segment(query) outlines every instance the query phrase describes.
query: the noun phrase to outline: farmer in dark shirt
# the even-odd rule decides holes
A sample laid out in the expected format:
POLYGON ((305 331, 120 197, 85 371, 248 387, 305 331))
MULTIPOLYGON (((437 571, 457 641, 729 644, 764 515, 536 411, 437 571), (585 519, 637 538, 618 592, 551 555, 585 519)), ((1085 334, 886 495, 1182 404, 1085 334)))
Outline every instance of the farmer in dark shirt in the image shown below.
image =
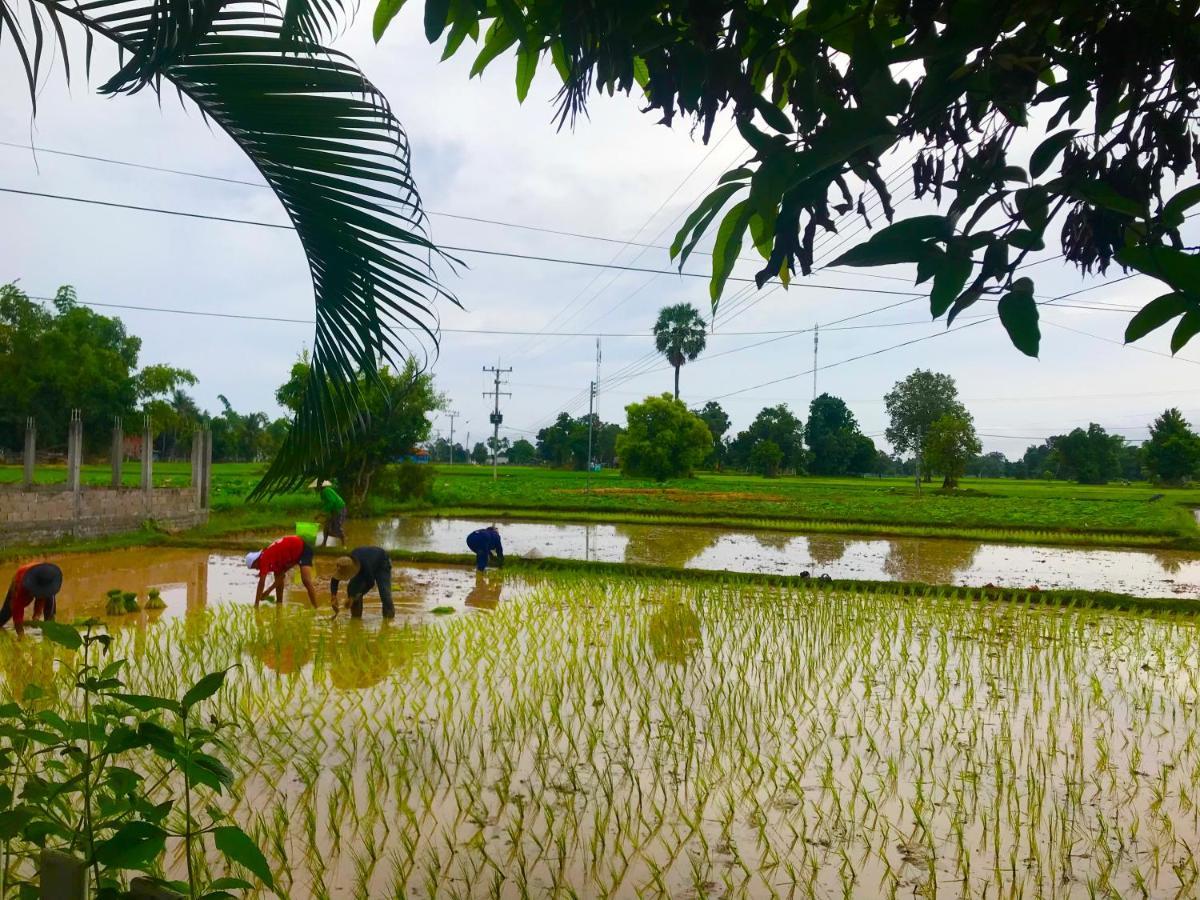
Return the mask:
POLYGON ((395 614, 391 593, 391 562, 385 550, 376 546, 356 547, 348 556, 340 557, 336 562, 334 575, 330 584, 333 609, 338 610, 338 595, 340 582, 347 581, 346 589, 349 598, 352 617, 361 617, 364 597, 374 586, 380 594, 383 617, 392 618, 395 614))
POLYGON ((467 538, 467 544, 469 549, 476 554, 476 565, 477 571, 483 571, 487 568, 490 556, 494 554, 497 559, 497 565, 503 568, 504 554, 501 539, 497 527, 493 525, 470 533, 467 538))

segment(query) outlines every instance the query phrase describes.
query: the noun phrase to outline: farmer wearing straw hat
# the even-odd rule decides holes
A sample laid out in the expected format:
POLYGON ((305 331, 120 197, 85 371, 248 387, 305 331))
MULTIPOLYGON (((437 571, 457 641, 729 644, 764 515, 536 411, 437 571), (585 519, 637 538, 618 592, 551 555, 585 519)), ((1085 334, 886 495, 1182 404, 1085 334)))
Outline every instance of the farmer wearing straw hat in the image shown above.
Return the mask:
POLYGON ((491 556, 495 555, 497 559, 497 565, 503 568, 504 560, 504 552, 499 532, 495 524, 485 528, 479 529, 469 534, 467 538, 467 544, 469 549, 476 554, 476 569, 481 572, 486 570, 491 556))
POLYGON ((258 582, 254 606, 258 607, 263 597, 272 592, 276 594, 276 602, 282 605, 286 573, 295 566, 299 565, 301 578, 313 608, 317 607, 317 598, 313 580, 313 565, 314 547, 301 537, 293 535, 278 539, 263 550, 248 553, 245 558, 247 567, 258 572, 258 582), (273 575, 274 581, 270 587, 266 586, 267 575, 273 575))
POLYGON ((335 564, 335 571, 331 581, 331 601, 334 611, 338 611, 338 595, 340 582, 345 581, 350 604, 351 616, 358 619, 362 616, 363 600, 373 587, 378 590, 382 606, 382 615, 386 618, 392 618, 395 614, 391 593, 391 561, 384 549, 374 546, 357 547, 347 556, 340 557, 335 564))
POLYGON ((311 482, 310 487, 317 490, 322 509, 323 531, 321 546, 326 546, 329 537, 334 536, 344 544, 345 538, 344 529, 347 517, 347 509, 345 501, 337 492, 329 481, 318 479, 311 482))
POLYGON ((62 570, 55 564, 42 561, 19 567, 12 579, 0 612, 0 628, 11 619, 18 634, 24 634, 25 609, 31 602, 34 606, 32 619, 54 620, 57 594, 61 589, 63 578, 62 570))

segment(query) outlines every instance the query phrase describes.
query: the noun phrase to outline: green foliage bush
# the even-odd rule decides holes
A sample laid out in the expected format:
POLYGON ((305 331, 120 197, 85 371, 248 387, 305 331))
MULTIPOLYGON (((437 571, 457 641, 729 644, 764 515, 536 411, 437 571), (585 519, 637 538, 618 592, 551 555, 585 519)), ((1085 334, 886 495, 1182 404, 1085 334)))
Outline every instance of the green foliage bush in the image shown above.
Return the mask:
POLYGON ((752 471, 765 477, 779 477, 780 469, 784 453, 777 443, 770 440, 763 440, 753 446, 749 456, 749 465, 752 471))
POLYGON ((433 486, 436 470, 428 464, 420 464, 407 461, 398 465, 390 466, 377 478, 377 489, 379 494, 387 499, 399 501, 431 500, 433 495, 433 486))
POLYGON ((711 451, 712 436, 707 423, 668 393, 626 406, 628 420, 627 431, 617 438, 617 449, 623 475, 664 481, 671 478, 690 477, 711 451))

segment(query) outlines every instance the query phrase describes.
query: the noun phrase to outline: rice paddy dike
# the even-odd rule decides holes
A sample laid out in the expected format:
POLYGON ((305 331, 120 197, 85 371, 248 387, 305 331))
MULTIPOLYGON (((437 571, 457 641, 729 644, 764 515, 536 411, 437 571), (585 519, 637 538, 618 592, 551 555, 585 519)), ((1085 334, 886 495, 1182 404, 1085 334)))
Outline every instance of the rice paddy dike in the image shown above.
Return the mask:
MULTIPOLYGON (((1200 605, 1193 601, 802 580, 520 560, 500 574, 405 563, 396 567, 399 618, 382 622, 375 602, 360 622, 309 609, 298 586, 278 608, 245 605, 253 580, 234 552, 177 547, 65 557, 90 579, 62 597, 60 618, 97 614, 109 586, 141 591, 158 585, 168 609, 109 620, 130 691, 168 694, 206 672, 239 664, 203 711, 233 720, 234 817, 264 847, 283 897, 776 896, 1132 897, 1197 895, 1200 755, 1200 605)), ((0 635, 1 694, 17 696, 31 679, 52 688, 46 707, 65 713, 72 699, 54 662, 61 647, 0 635)), ((317 574, 328 577, 333 550, 317 557, 317 574)), ((174 872, 182 862, 169 846, 165 867, 174 872)))

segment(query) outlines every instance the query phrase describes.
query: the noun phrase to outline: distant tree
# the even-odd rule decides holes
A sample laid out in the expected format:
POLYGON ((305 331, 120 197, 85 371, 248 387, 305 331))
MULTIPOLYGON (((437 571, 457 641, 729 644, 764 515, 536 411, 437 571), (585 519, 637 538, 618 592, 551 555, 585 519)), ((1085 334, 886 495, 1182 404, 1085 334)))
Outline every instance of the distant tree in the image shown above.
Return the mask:
POLYGON ((485 445, 481 442, 477 442, 474 446, 471 453, 471 460, 477 464, 484 464, 490 460, 490 455, 485 445))
POLYGON ((497 438, 490 435, 486 440, 486 444, 489 454, 489 458, 493 453, 497 456, 506 455, 511 443, 508 438, 504 437, 497 438))
POLYGON ((692 411, 705 422, 709 429, 713 439, 713 450, 711 460, 719 470, 725 461, 726 451, 726 444, 724 438, 730 427, 731 423, 729 416, 718 402, 709 400, 702 409, 692 411))
POLYGON ((1047 462, 1057 465, 1057 475, 1084 484, 1103 484, 1120 474, 1120 452, 1125 440, 1119 435, 1110 435, 1098 424, 1090 423, 1087 430, 1076 428, 1066 435, 1053 436, 1050 440, 1054 448, 1047 462))
POLYGON ((750 452, 749 461, 749 468, 755 473, 769 478, 778 477, 784 454, 781 448, 773 440, 768 439, 757 442, 750 452))
POLYGON ((1051 471, 1056 478, 1057 474, 1057 458, 1053 456, 1055 438, 1049 438, 1041 444, 1037 444, 1028 446, 1022 457, 1022 473, 1019 477, 1034 479, 1042 479, 1046 471, 1051 471))
POLYGON ((706 323, 696 308, 690 304, 684 303, 665 307, 661 309, 653 330, 657 352, 665 356, 674 369, 674 398, 679 400, 679 376, 682 365, 696 359, 706 346, 706 323))
POLYGON ((967 471, 980 478, 994 478, 1005 477, 1008 473, 1011 464, 1005 455, 997 450, 983 455, 979 455, 971 461, 967 471))
POLYGON ((874 447, 872 442, 869 456, 857 440, 862 437, 856 418, 842 399, 823 392, 811 402, 805 436, 809 450, 807 469, 810 474, 832 476, 868 471, 874 452, 874 447), (856 447, 860 455, 855 457, 856 447))
POLYGON ((924 464, 928 433, 934 422, 946 414, 967 417, 966 409, 958 399, 955 382, 949 375, 918 369, 896 384, 884 397, 890 424, 885 433, 887 439, 898 453, 910 453, 916 458, 918 471, 929 481, 929 473, 924 464))
POLYGON ((515 465, 529 465, 533 460, 536 452, 533 444, 525 438, 520 438, 513 443, 509 449, 508 454, 509 462, 515 465))
MULTIPOLYGON (((539 431, 537 435, 537 456, 549 465, 561 468, 571 468, 581 471, 586 468, 587 460, 589 420, 587 415, 574 419, 566 413, 560 413, 554 424, 539 431)), ((616 438, 621 429, 614 423, 605 423, 593 414, 592 443, 593 458, 603 465, 612 466, 615 461, 616 438)))
POLYGON ((876 450, 874 462, 871 468, 871 473, 881 478, 887 475, 897 474, 898 470, 898 463, 891 455, 882 450, 876 450))
POLYGON ((750 455, 755 445, 764 440, 772 440, 782 451, 781 471, 803 472, 805 462, 804 431, 801 420, 792 413, 786 404, 779 405, 762 409, 748 428, 738 434, 729 447, 729 457, 734 464, 745 469, 750 469, 750 455))
POLYGON ((870 474, 874 472, 877 460, 877 451, 873 440, 862 434, 856 434, 851 446, 849 462, 847 468, 848 473, 859 475, 870 474))
POLYGON ((1144 459, 1146 468, 1153 480, 1166 484, 1178 484, 1192 478, 1200 467, 1200 439, 1177 408, 1170 408, 1154 420, 1150 428, 1150 437, 1144 447, 1144 459))
POLYGON ((667 393, 657 397, 647 397, 643 402, 627 405, 627 429, 617 440, 617 452, 621 461, 622 474, 662 481, 673 478, 690 477, 711 450, 712 438, 708 426, 682 403, 667 393))
POLYGON ((930 468, 943 474, 943 488, 957 488, 959 478, 964 474, 969 463, 982 449, 970 417, 965 415, 945 414, 933 422, 926 437, 925 457, 930 468))
MULTIPOLYGON (((432 376, 420 369, 415 359, 410 359, 399 373, 380 368, 374 378, 360 373, 360 390, 367 404, 367 423, 354 439, 343 446, 324 470, 309 473, 314 477, 332 478, 351 507, 361 508, 369 494, 373 479, 384 466, 402 458, 412 450, 428 441, 432 427, 431 414, 444 406, 444 398, 436 390, 432 376)), ((305 382, 312 372, 302 359, 293 366, 288 382, 278 390, 276 396, 281 401, 302 402, 307 393, 305 382)))

